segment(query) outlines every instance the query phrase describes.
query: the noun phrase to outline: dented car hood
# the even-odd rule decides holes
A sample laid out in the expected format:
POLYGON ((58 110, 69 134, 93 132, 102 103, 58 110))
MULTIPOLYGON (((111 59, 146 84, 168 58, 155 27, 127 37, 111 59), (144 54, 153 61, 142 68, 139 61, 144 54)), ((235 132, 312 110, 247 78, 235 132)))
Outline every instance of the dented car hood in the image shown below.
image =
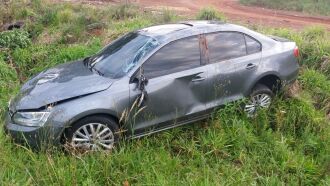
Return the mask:
POLYGON ((88 67, 84 65, 83 61, 77 61, 75 62, 63 64, 40 73, 24 84, 21 89, 18 95, 14 99, 9 109, 16 110, 37 109, 50 104, 80 96, 102 91, 110 87, 110 86, 114 80, 109 78, 103 77, 91 71, 88 67))

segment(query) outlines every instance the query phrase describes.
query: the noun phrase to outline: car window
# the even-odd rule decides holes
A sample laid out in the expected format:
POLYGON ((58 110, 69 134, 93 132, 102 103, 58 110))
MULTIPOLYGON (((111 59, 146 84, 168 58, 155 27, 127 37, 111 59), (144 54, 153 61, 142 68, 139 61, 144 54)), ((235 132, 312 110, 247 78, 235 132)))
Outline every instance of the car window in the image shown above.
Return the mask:
POLYGON ((187 38, 181 39, 168 44, 155 53, 154 55, 147 60, 143 66, 144 71, 144 75, 148 78, 152 78, 173 73, 193 68, 200 66, 200 56, 199 41, 198 36, 194 36, 187 38))
POLYGON ((250 54, 256 53, 261 51, 261 44, 253 38, 249 36, 245 35, 246 44, 247 48, 247 53, 250 54))
POLYGON ((240 57, 246 55, 246 48, 244 36, 243 34, 235 32, 219 32, 217 33, 207 34, 206 37, 208 45, 209 53, 209 57, 210 63, 213 63, 229 59, 240 57))

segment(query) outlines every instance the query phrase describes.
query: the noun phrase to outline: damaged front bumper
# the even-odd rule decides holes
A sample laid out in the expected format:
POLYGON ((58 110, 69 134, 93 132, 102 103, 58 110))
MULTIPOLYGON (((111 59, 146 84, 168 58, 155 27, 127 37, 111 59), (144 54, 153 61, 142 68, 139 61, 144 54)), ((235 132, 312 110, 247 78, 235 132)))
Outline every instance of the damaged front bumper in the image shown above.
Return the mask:
POLYGON ((33 149, 43 149, 52 146, 56 145, 55 146, 60 144, 61 136, 61 134, 63 130, 63 128, 59 127, 55 127, 45 123, 45 125, 41 127, 32 127, 24 126, 13 123, 9 114, 7 112, 6 116, 4 128, 5 133, 11 137, 15 143, 18 143, 26 146, 33 149))

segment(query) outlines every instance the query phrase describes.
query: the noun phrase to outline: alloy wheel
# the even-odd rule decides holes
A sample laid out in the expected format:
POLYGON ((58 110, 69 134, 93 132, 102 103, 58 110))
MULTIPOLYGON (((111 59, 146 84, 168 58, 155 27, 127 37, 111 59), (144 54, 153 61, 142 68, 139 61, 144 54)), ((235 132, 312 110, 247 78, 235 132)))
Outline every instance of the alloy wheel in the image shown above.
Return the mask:
POLYGON ((106 150, 110 150, 113 148, 115 139, 113 131, 106 125, 105 124, 97 123, 90 123, 82 126, 76 130, 73 134, 73 136, 71 142, 71 146, 76 149, 80 149, 96 151, 106 150))
POLYGON ((261 108, 268 108, 270 106, 272 99, 270 95, 266 94, 262 93, 264 94, 259 94, 252 96, 248 102, 246 104, 244 110, 247 114, 247 115, 251 117, 251 116, 255 115, 256 111, 261 108))

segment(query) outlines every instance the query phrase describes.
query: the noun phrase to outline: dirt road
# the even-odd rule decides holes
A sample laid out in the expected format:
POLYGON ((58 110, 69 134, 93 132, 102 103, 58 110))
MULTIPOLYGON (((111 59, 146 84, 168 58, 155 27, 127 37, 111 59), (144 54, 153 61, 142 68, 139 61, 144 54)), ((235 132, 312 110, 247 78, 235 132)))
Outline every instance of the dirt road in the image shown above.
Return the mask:
POLYGON ((231 20, 235 21, 248 23, 254 25, 265 25, 275 27, 284 27, 296 29, 302 29, 302 28, 314 25, 318 25, 322 26, 326 28, 330 31, 330 17, 322 16, 313 16, 305 14, 299 12, 287 11, 275 10, 258 7, 248 6, 241 5, 237 0, 59 0, 60 2, 67 1, 78 3, 85 3, 104 6, 104 5, 109 3, 114 4, 122 2, 128 2, 135 3, 149 9, 161 10, 165 7, 178 11, 184 14, 194 16, 199 9, 203 7, 212 6, 218 9, 222 12, 231 20))
POLYGON ((324 27, 330 30, 330 17, 320 16, 312 16, 296 12, 283 11, 267 9, 258 7, 252 7, 240 5, 237 0, 135 0, 135 2, 145 7, 150 8, 156 8, 167 6, 174 9, 174 10, 183 11, 189 14, 195 13, 202 7, 209 6, 213 6, 217 8, 227 16, 231 20, 246 22, 253 24, 273 26, 282 27, 288 27, 296 29, 300 29, 309 26, 315 25, 319 25, 324 27))

